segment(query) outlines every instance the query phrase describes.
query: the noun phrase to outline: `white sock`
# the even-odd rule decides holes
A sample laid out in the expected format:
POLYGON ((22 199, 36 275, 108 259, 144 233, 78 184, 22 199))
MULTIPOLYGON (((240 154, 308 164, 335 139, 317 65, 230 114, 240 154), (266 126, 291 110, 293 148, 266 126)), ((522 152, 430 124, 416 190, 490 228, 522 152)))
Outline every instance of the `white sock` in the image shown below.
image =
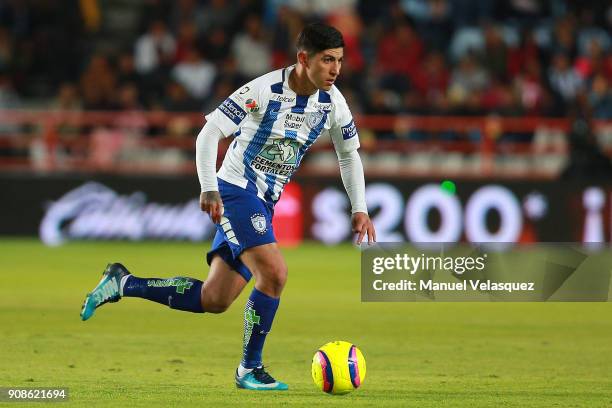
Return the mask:
POLYGON ((120 282, 120 289, 119 287, 120 296, 123 296, 123 290, 128 278, 131 277, 131 274, 129 274, 124 276, 123 276, 120 282))
POLYGON ((252 368, 246 368, 241 365, 243 364, 240 364, 238 368, 238 376, 241 377, 242 377, 253 370, 252 368))

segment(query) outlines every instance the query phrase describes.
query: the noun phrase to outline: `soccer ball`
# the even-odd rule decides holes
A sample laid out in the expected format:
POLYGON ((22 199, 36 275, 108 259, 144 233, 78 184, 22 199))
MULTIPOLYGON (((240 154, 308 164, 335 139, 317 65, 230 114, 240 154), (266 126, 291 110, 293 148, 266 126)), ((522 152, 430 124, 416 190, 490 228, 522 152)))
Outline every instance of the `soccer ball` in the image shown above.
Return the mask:
POLYGON ((333 341, 322 346, 315 354, 312 361, 312 375, 315 385, 321 390, 327 393, 334 394, 345 394, 350 392, 357 388, 363 383, 366 373, 366 365, 364 357, 362 353, 356 346, 349 342, 343 341, 333 341))

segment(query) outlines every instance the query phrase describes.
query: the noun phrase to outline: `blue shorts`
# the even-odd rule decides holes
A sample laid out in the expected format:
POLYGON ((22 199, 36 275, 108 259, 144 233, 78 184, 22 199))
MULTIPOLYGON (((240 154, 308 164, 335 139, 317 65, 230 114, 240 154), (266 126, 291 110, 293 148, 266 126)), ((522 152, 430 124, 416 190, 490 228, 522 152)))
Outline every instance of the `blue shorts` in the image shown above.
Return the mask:
POLYGON ((239 258, 244 250, 253 247, 276 242, 272 225, 272 219, 274 210, 272 205, 267 203, 256 195, 240 187, 218 179, 219 190, 225 210, 220 223, 216 225, 216 232, 211 249, 207 254, 207 263, 210 265, 215 254, 219 255, 227 264, 243 276, 248 283, 253 274, 239 258))

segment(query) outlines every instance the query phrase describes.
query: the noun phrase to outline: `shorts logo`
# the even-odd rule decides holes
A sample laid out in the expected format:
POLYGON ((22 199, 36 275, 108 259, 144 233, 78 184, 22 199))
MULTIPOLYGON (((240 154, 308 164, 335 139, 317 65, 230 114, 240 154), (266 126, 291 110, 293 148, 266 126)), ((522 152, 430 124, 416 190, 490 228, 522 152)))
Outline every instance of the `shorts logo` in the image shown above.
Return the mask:
POLYGON ((342 135, 344 140, 347 140, 353 137, 357 134, 357 130, 353 120, 351 120, 351 122, 341 128, 342 135))
POLYGON ((313 128, 319 125, 323 118, 325 114, 325 113, 321 111, 317 111, 315 112, 309 113, 307 116, 307 123, 309 127, 313 128))
POLYGON ((251 216, 251 222, 254 228, 258 234, 262 234, 262 235, 266 232, 267 228, 265 216, 264 215, 260 213, 256 213, 251 216))

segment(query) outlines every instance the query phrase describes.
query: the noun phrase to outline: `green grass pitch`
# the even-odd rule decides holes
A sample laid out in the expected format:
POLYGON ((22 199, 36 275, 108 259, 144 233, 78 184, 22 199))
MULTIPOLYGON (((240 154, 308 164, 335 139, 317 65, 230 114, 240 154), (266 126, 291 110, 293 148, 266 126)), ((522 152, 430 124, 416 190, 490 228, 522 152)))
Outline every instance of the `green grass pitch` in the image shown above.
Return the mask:
POLYGON ((360 303, 359 251, 350 246, 330 247, 314 244, 284 250, 289 267, 289 280, 263 355, 271 373, 291 386, 286 393, 255 393, 234 388, 233 375, 241 353, 243 307, 252 283, 226 314, 216 315, 183 313, 137 298, 103 306, 90 321, 80 322, 79 311, 84 295, 96 284, 107 261, 123 261, 136 275, 158 277, 182 275, 205 278, 207 270, 202 257, 209 244, 173 243, 73 243, 57 248, 46 248, 33 239, 0 239, 0 387, 69 387, 70 399, 64 406, 192 406, 211 407, 238 406, 413 407, 612 407, 612 303, 360 303), (361 347, 367 362, 367 374, 363 387, 346 396, 329 396, 315 389, 310 376, 310 361, 318 346, 335 339, 349 340, 361 347))

